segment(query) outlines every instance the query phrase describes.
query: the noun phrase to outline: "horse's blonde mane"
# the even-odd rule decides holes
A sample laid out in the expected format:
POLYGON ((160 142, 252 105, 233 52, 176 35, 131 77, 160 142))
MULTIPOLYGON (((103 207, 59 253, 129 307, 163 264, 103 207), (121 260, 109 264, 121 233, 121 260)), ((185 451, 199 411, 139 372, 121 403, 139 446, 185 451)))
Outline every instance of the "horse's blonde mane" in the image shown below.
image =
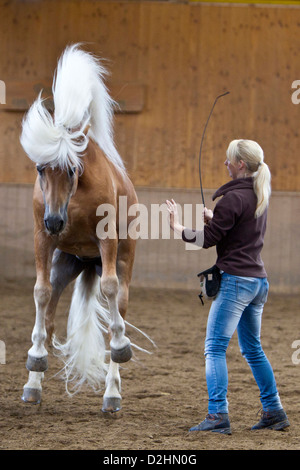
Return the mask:
POLYGON ((57 166, 63 169, 74 167, 82 169, 83 163, 82 156, 88 145, 89 137, 93 138, 111 162, 122 171, 125 171, 124 164, 114 145, 112 121, 115 103, 109 95, 103 80, 107 72, 106 70, 93 55, 80 49, 78 43, 66 48, 59 61, 52 86, 54 106, 54 112, 53 117, 46 109, 40 94, 29 110, 23 121, 21 139, 21 144, 30 159, 39 165, 46 165, 57 166), (86 136, 84 132, 89 123, 90 129, 86 136))

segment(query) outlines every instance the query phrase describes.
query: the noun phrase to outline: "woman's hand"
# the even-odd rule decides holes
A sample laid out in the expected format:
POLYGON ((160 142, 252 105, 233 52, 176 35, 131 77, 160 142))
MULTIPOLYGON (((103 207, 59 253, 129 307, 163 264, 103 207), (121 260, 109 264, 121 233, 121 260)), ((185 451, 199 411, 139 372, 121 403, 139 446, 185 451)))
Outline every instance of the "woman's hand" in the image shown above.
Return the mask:
POLYGON ((210 222, 213 217, 213 212, 210 210, 206 208, 204 208, 203 215, 204 223, 207 224, 210 222))
POLYGON ((170 226, 174 231, 174 225, 178 224, 179 222, 177 207, 176 202, 172 199, 171 201, 167 200, 166 201, 167 206, 169 214, 170 214, 170 226))
POLYGON ((172 199, 171 201, 167 200, 166 201, 168 211, 170 215, 170 226, 173 230, 179 234, 181 234, 184 229, 184 228, 179 222, 179 218, 178 213, 177 206, 176 202, 172 199))

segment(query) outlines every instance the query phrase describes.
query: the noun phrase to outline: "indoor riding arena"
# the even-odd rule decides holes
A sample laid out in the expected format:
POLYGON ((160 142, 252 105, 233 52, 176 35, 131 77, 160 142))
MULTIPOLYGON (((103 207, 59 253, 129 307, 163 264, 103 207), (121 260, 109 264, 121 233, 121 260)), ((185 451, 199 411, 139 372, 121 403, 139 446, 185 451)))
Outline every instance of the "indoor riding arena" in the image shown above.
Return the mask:
MULTIPOLYGON (((93 0, 0 0, 0 381, 0 450, 83 450, 122 451, 180 452, 187 455, 206 450, 300 450, 300 156, 300 1, 283 1, 93 0), (48 368, 42 381, 42 400, 34 404, 22 400, 23 388, 29 378, 26 363, 36 317, 34 290, 36 275, 34 240, 33 189, 37 175, 36 164, 28 158, 20 142, 23 119, 40 92, 51 108, 52 83, 58 61, 66 47, 75 44, 100 59, 109 73, 105 78, 107 89, 117 104, 113 117, 114 141, 134 187, 145 217, 140 219, 126 319, 126 334, 132 342, 133 359, 120 365, 122 404, 120 411, 102 412, 104 388, 97 392, 84 385, 77 394, 68 394, 62 377, 63 363, 53 347, 47 344, 48 368), (230 180, 225 163, 228 144, 235 139, 250 139, 259 143, 272 176, 272 189, 262 255, 270 287, 262 318, 261 343, 273 369, 282 404, 291 425, 283 431, 268 429, 254 431, 250 429, 260 418, 262 408, 258 388, 248 364, 241 354, 236 331, 227 350, 229 414, 232 434, 188 431, 207 416, 208 396, 205 371, 204 341, 211 300, 200 301, 198 273, 214 265, 217 257, 216 248, 194 249, 171 232, 165 201, 173 199, 193 215, 186 223, 194 225, 196 218, 195 208, 202 204, 201 180, 206 207, 212 210, 217 202, 211 199, 215 191, 230 180)), ((58 303, 55 320, 55 335, 61 342, 66 339, 69 309, 74 286, 74 280, 65 289, 58 303)))

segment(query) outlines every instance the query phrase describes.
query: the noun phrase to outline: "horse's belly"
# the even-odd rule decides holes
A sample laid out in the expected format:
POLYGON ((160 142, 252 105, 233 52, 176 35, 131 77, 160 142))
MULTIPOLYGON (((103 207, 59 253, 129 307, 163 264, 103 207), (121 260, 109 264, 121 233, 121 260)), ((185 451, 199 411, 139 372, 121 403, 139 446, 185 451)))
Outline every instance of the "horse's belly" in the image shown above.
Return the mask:
POLYGON ((77 256, 80 258, 92 258, 99 257, 100 253, 97 245, 88 243, 87 244, 83 243, 65 243, 63 242, 58 244, 57 248, 64 252, 77 256))

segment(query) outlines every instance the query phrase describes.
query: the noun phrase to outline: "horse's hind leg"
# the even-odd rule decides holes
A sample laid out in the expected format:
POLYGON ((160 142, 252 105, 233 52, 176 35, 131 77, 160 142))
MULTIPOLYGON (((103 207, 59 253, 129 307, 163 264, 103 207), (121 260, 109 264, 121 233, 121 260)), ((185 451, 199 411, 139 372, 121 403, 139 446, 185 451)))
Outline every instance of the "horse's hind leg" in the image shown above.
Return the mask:
POLYGON ((119 364, 114 362, 110 360, 109 368, 107 373, 106 380, 106 385, 105 392, 103 398, 102 411, 110 413, 119 411, 121 408, 121 399, 122 401, 121 392, 121 380, 119 370, 119 364))
MULTIPOLYGON (((45 282, 47 278, 43 281, 47 286, 44 291, 47 295, 45 300, 46 302, 50 291, 50 298, 44 309, 40 307, 40 294, 39 289, 42 284, 40 271, 38 271, 37 281, 35 289, 35 301, 37 306, 36 321, 32 337, 34 343, 38 338, 40 342, 45 341, 47 333, 49 341, 53 332, 53 322, 57 304, 63 289, 83 270, 83 264, 75 257, 62 252, 56 249, 53 256, 50 278, 50 285, 45 282)), ((41 348, 42 358, 32 356, 38 349, 31 348, 26 366, 29 371, 29 377, 28 381, 25 385, 23 391, 22 400, 27 403, 36 404, 40 403, 41 399, 42 387, 41 383, 44 376, 44 372, 47 367, 47 352, 44 346, 41 348)))
POLYGON ((49 346, 51 343, 54 328, 54 319, 58 302, 63 290, 81 273, 84 268, 84 264, 75 256, 61 251, 57 249, 54 253, 50 278, 51 286, 52 284, 52 295, 47 309, 45 322, 46 322, 47 339, 49 346))

